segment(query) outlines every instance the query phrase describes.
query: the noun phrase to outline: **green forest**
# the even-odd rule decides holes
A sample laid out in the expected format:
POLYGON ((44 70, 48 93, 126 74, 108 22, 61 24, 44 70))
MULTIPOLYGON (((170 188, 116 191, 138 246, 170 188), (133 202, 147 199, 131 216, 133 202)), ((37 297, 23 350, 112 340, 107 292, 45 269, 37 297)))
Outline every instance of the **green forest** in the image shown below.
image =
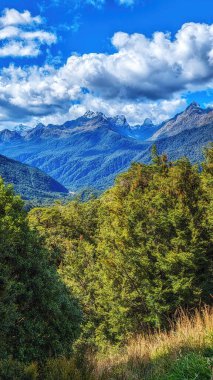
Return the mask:
POLYGON ((17 379, 136 380, 210 380, 213 352, 213 317, 211 309, 213 282, 213 147, 205 148, 205 160, 201 166, 191 164, 187 157, 171 163, 166 155, 159 156, 155 146, 152 147, 152 164, 133 163, 128 171, 118 176, 113 187, 98 197, 92 196, 85 203, 77 199, 65 204, 58 201, 50 206, 34 208, 27 212, 23 201, 14 192, 12 187, 0 183, 0 379, 17 379))

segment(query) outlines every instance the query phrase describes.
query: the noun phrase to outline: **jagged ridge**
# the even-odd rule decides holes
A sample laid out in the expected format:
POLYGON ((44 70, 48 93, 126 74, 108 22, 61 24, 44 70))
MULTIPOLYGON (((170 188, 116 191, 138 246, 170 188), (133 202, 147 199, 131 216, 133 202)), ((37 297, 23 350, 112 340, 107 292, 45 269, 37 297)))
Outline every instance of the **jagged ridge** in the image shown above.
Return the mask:
POLYGON ((150 147, 156 140, 160 152, 167 152, 171 159, 176 159, 184 155, 188 156, 192 162, 200 162, 202 158, 202 148, 213 140, 213 109, 203 110, 197 103, 192 103, 185 111, 158 126, 154 126, 150 119, 146 119, 143 124, 136 126, 130 126, 124 116, 106 117, 103 113, 90 111, 75 120, 68 121, 62 125, 46 125, 40 124, 35 127, 20 134, 16 131, 0 131, 0 152, 8 156, 41 169, 73 191, 77 191, 87 187, 92 187, 102 190, 112 185, 115 177, 118 173, 127 169, 133 161, 150 162, 150 147))

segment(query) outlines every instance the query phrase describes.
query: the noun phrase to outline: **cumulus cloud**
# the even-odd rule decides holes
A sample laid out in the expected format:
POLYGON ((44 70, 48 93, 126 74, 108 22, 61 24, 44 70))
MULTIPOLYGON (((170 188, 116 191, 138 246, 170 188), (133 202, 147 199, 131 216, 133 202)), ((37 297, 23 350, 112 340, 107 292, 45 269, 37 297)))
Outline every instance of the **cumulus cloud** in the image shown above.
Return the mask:
POLYGON ((34 23, 39 24, 43 21, 42 20, 40 16, 32 17, 29 11, 27 10, 26 10, 22 13, 18 11, 15 9, 10 9, 6 8, 3 12, 2 16, 0 18, 0 27, 2 27, 14 25, 26 25, 32 24, 34 23))
POLYGON ((113 36, 112 43, 116 51, 112 54, 102 54, 92 53, 79 56, 73 55, 67 60, 66 64, 58 69, 48 66, 40 67, 17 68, 13 66, 7 69, 3 69, 0 76, 0 106, 7 109, 5 120, 14 115, 18 117, 34 120, 38 119, 49 122, 62 121, 80 114, 89 109, 101 111, 111 115, 123 112, 131 123, 141 123, 145 117, 150 117, 159 122, 183 108, 185 104, 182 95, 189 91, 205 90, 211 88, 213 83, 213 25, 194 23, 188 23, 183 25, 173 38, 169 33, 156 32, 150 39, 142 34, 129 34, 118 32, 113 36))
POLYGON ((39 53, 39 49, 35 42, 31 41, 31 42, 26 44, 21 41, 13 41, 9 42, 0 48, 0 57, 9 57, 7 56, 14 57, 24 57, 28 56, 34 57, 38 56, 39 53))
POLYGON ((143 34, 136 34, 130 35, 120 32, 115 34, 112 40, 113 45, 117 49, 116 53, 111 55, 97 54, 89 54, 78 57, 70 57, 66 66, 67 73, 74 70, 76 80, 80 80, 83 75, 84 85, 93 91, 101 93, 103 97, 108 98, 114 97, 127 98, 148 98, 153 100, 161 98, 168 98, 176 92, 182 91, 196 87, 208 85, 212 79, 213 75, 213 25, 187 23, 179 30, 174 39, 168 34, 156 32, 151 39, 146 38, 143 34))
POLYGON ((42 23, 40 16, 32 17, 29 11, 25 11, 22 13, 14 9, 5 9, 1 18, 0 16, 0 57, 5 57, 9 56, 18 57, 34 57, 40 54, 41 50, 41 45, 50 45, 56 42, 56 37, 54 34, 38 28, 38 24, 42 23))

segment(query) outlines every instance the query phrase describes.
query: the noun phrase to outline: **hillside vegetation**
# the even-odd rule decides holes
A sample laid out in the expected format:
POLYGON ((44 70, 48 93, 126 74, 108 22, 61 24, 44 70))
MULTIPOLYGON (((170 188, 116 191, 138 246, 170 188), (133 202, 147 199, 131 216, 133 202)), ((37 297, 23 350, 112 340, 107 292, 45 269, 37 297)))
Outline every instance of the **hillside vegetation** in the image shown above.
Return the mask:
POLYGON ((68 194, 68 190, 58 182, 40 170, 36 168, 30 166, 8 158, 4 156, 0 155, 0 175, 4 180, 5 184, 13 184, 15 191, 23 197, 23 198, 28 200, 37 198, 40 199, 47 198, 53 199, 60 196, 68 194))
POLYGON ((205 151, 206 160, 201 167, 193 166, 186 157, 171 163, 164 154, 159 156, 155 146, 152 150, 152 165, 134 163, 128 172, 122 174, 118 177, 114 186, 98 198, 83 203, 76 200, 65 205, 58 203, 50 207, 36 208, 26 214, 21 200, 13 194, 12 189, 0 184, 0 274, 0 336, 1 340, 0 355, 0 379, 19 379, 134 380, 210 380, 212 359, 212 311, 210 307, 212 301, 213 277, 212 220, 213 147, 205 151))
POLYGON ((173 163, 169 162, 166 156, 159 156, 153 148, 153 164, 149 166, 135 163, 128 172, 119 176, 114 187, 105 192, 100 198, 84 203, 72 202, 65 206, 58 204, 52 207, 33 209, 28 216, 32 227, 38 230, 44 240, 52 261, 57 266, 62 278, 79 300, 83 308, 85 320, 82 335, 83 342, 103 350, 109 344, 119 345, 124 339, 145 329, 166 327, 168 319, 172 318, 177 308, 195 308, 202 302, 209 303, 212 289, 212 165, 212 150, 208 150, 206 163, 202 172, 185 158, 173 163))
POLYGON ((175 325, 167 332, 163 331, 156 331, 155 334, 140 335, 130 341, 126 347, 116 353, 108 351, 104 358, 97 358, 93 365, 93 375, 94 380, 107 380, 111 379, 120 380, 197 380, 206 380, 211 379, 213 363, 213 316, 212 309, 205 308, 200 312, 196 311, 193 317, 190 318, 182 312, 177 320, 175 325))

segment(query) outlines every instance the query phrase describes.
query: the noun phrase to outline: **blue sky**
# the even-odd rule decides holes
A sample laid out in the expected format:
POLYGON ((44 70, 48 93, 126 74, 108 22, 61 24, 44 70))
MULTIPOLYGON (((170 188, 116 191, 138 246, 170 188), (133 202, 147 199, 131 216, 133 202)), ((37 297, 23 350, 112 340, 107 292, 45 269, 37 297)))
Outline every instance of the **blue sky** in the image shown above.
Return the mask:
POLYGON ((61 122, 78 116, 89 108, 95 111, 99 110, 109 114, 125 113, 131 123, 142 123, 144 118, 150 117, 157 123, 181 110, 192 100, 197 100, 202 106, 213 105, 213 30, 212 21, 213 7, 212 0, 95 0, 30 0, 1 0, 0 13, 0 126, 10 126, 20 123, 36 124, 38 122, 61 122))

